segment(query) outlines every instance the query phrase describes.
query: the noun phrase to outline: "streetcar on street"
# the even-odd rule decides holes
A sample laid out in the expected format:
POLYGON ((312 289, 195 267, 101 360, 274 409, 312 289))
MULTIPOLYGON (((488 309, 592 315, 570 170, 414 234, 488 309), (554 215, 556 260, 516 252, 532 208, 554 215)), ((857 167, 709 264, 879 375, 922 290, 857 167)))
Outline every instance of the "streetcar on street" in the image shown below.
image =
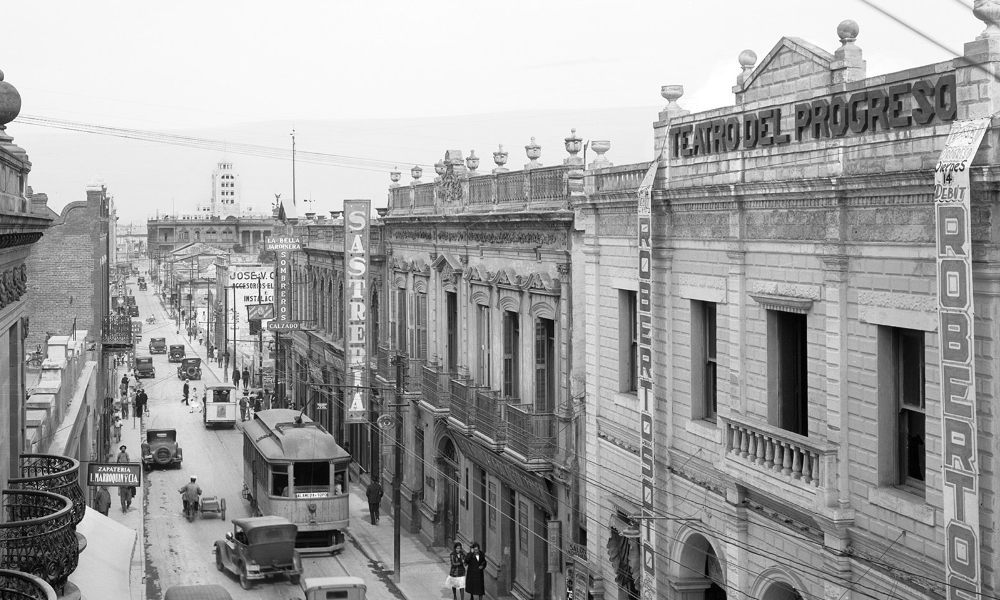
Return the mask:
POLYGON ((322 426, 293 409, 272 409, 258 412, 243 427, 244 483, 243 495, 255 515, 277 516, 286 518, 298 527, 296 546, 300 551, 310 553, 332 553, 342 550, 345 544, 345 533, 349 526, 348 469, 351 457, 322 426))

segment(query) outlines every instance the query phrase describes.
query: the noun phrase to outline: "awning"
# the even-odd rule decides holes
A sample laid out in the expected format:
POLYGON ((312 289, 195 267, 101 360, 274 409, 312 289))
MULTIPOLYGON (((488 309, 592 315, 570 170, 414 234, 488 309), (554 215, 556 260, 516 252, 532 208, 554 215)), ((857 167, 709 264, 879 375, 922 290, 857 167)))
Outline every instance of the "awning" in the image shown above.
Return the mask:
POLYGON ((132 558, 136 540, 136 530, 124 526, 94 509, 87 506, 84 518, 77 527, 77 532, 83 534, 87 539, 87 547, 80 555, 77 569, 67 579, 79 588, 83 598, 100 598, 108 600, 130 600, 133 596, 130 592, 130 573, 132 558))

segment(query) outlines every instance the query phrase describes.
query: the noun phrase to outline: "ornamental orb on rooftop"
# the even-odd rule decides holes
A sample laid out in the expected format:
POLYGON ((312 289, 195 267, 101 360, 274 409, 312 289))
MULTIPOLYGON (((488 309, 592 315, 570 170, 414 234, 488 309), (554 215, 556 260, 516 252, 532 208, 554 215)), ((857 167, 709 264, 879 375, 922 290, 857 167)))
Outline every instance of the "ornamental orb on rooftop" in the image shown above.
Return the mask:
POLYGON ((14 120, 19 114, 21 107, 21 98, 19 93, 14 86, 4 81, 4 74, 0 70, 0 130, 2 130, 6 124, 14 120))

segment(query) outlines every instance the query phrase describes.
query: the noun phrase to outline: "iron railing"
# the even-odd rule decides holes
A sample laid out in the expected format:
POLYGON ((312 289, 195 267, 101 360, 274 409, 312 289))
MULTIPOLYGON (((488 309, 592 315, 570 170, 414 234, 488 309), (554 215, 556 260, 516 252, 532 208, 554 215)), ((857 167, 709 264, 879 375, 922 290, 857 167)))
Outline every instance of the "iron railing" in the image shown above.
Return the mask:
POLYGON ((53 587, 58 594, 62 593, 68 577, 78 566, 79 548, 73 520, 73 502, 67 497, 49 492, 33 490, 2 490, 2 503, 6 521, 0 524, 0 568, 19 571, 37 576, 53 587))
POLYGON ((57 600, 58 596, 53 588, 43 579, 27 573, 4 569, 0 569, 0 598, 14 600, 57 600))
POLYGON ((102 340, 105 345, 124 346, 130 346, 133 344, 132 337, 132 320, 130 316, 116 315, 112 315, 103 317, 102 340))
POLYGON ((522 456, 529 462, 550 460, 555 456, 556 442, 555 417, 554 413, 537 413, 533 404, 507 404, 505 412, 508 431, 507 448, 512 451, 522 456))
POLYGON ((503 408, 509 401, 517 402, 518 399, 500 398, 497 392, 486 388, 480 388, 475 391, 474 399, 475 413, 475 433, 486 446, 496 451, 501 451, 506 443, 506 434, 507 430, 506 423, 503 419, 503 408))
POLYGON ((15 490, 37 490, 51 492, 69 498, 73 504, 72 518, 74 528, 83 520, 87 505, 85 496, 79 484, 80 461, 65 456, 41 454, 21 454, 20 459, 20 478, 9 479, 8 488, 15 490))
POLYGON ((471 379, 458 378, 450 380, 451 402, 451 411, 448 420, 457 432, 467 435, 471 435, 475 427, 475 406, 474 397, 476 390, 471 379))
POLYGON ((436 367, 424 364, 421 368, 422 376, 422 388, 423 398, 425 402, 438 411, 449 411, 451 403, 449 384, 450 374, 444 370, 440 370, 436 367))

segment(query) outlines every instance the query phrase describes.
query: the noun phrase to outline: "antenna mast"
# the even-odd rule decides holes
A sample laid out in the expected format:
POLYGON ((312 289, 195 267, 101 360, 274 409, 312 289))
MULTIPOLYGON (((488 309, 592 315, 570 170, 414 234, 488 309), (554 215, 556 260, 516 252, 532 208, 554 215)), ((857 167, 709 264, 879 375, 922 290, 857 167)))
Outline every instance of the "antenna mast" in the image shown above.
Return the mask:
POLYGON ((292 142, 292 172, 293 180, 292 178, 293 192, 293 206, 296 205, 296 199, 295 176, 295 132, 294 127, 291 134, 292 142))

